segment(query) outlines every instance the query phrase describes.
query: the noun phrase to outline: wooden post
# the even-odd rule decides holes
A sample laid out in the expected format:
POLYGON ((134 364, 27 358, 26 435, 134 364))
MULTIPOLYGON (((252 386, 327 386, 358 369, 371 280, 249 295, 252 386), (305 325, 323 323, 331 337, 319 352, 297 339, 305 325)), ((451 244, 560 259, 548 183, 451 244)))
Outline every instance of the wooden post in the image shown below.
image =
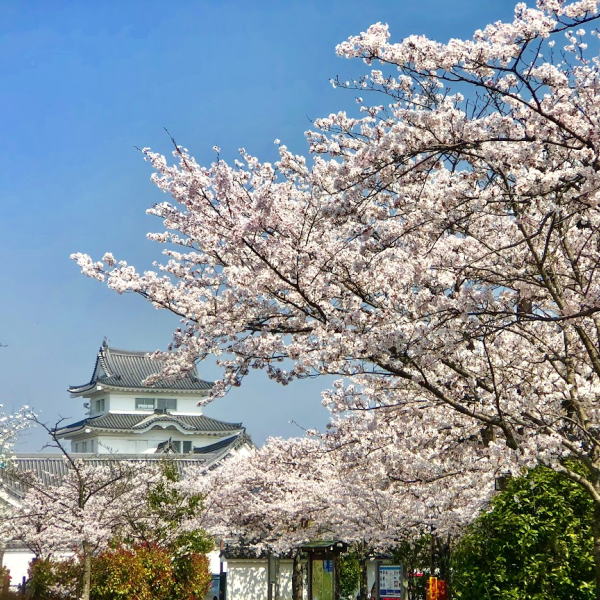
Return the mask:
POLYGON ((333 600, 340 600, 340 578, 341 574, 340 563, 340 554, 335 554, 332 561, 333 567, 332 580, 333 578, 333 600))
POLYGON ((221 541, 220 563, 219 578, 219 597, 218 595, 219 600, 226 600, 227 574, 224 570, 224 561, 223 559, 224 545, 221 541))
POLYGON ((303 600, 303 575, 304 573, 302 565, 302 558, 300 550, 296 550, 293 557, 292 576, 292 600, 303 600))
POLYGON ((308 579, 307 584, 307 600, 313 600, 313 565, 312 563, 313 559, 311 554, 309 551, 308 555, 307 566, 307 575, 308 579))
POLYGON ((276 597, 277 596, 275 587, 276 587, 277 574, 276 573, 275 557, 270 553, 268 553, 267 558, 267 600, 277 600, 276 597))

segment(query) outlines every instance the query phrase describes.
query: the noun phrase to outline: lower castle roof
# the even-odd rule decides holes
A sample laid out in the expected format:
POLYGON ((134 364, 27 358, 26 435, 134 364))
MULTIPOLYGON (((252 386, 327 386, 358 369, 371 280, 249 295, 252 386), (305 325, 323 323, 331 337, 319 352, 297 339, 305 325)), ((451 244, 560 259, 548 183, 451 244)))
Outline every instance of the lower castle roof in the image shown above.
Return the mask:
MULTIPOLYGON (((122 461, 129 463, 139 463, 151 465, 164 462, 166 458, 174 463, 181 474, 190 469, 197 469, 203 472, 215 468, 229 453, 246 444, 253 445, 248 435, 244 431, 213 444, 195 449, 193 454, 76 454, 71 457, 92 465, 105 465, 122 461)), ((8 464, 0 466, 0 489, 17 501, 23 496, 27 488, 27 479, 29 475, 49 486, 58 485, 69 469, 68 460, 63 454, 36 453, 32 454, 18 454, 11 458, 8 464)))
POLYGON ((94 417, 90 417, 61 427, 57 427, 55 431, 59 437, 74 433, 84 429, 89 429, 97 431, 134 432, 146 431, 156 426, 169 425, 177 426, 186 431, 211 435, 221 435, 231 432, 236 432, 244 429, 242 423, 235 423, 225 422, 202 415, 182 415, 166 413, 137 414, 131 413, 107 413, 94 417))

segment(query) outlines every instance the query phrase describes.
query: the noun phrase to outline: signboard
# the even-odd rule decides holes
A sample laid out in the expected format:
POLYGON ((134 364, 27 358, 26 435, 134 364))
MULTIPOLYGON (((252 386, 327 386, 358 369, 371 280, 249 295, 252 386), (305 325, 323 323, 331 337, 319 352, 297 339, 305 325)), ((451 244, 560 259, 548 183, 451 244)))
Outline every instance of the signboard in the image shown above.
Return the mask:
POLYGON ((403 586, 402 567, 399 565, 381 565, 379 568, 379 598, 383 600, 385 598, 402 598, 403 594, 403 586))

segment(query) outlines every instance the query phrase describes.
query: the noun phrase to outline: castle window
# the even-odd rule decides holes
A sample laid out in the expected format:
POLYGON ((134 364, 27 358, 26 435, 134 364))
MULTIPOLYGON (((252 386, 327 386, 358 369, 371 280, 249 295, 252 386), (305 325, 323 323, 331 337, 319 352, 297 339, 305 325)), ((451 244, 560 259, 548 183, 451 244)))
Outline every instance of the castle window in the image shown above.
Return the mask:
POLYGON ((135 408, 138 410, 153 410, 157 409, 162 410, 177 411, 177 400, 172 398, 135 398, 135 408))
POLYGON ((177 399, 158 398, 156 402, 156 408, 166 410, 173 410, 173 411, 177 409, 177 399))
POLYGON ((97 399, 95 402, 95 412, 99 413, 104 412, 105 408, 105 399, 103 398, 101 399, 97 399))
POLYGON ((176 440, 171 442, 173 449, 176 453, 192 453, 192 441, 182 441, 176 440))
POLYGON ((154 398, 135 398, 135 408, 138 410, 154 410, 154 398))

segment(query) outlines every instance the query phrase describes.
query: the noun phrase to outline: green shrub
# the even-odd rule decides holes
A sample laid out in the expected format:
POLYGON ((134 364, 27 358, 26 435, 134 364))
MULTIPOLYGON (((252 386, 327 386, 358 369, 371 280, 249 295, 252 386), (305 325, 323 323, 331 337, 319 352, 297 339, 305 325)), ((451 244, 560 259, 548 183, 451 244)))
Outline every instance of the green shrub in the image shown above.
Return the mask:
MULTIPOLYGON (((211 577, 207 555, 192 553, 174 557, 168 549, 154 544, 141 544, 131 548, 121 546, 104 552, 92 559, 91 585, 90 596, 92 600, 183 600, 202 599, 210 587, 211 577)), ((76 559, 64 560, 46 560, 33 560, 29 570, 29 580, 26 587, 27 597, 32 600, 76 600, 80 595, 79 582, 81 581, 82 569, 81 565, 76 559)))
POLYGON ((458 600, 592 600, 594 596, 594 583, 591 529, 593 506, 588 494, 578 485, 549 469, 539 467, 526 476, 510 480, 505 490, 496 496, 489 511, 480 516, 459 543, 453 554, 453 597, 458 600))
POLYGON ((76 559, 59 560, 43 559, 34 559, 29 565, 29 576, 26 587, 26 598, 34 600, 70 600, 78 598, 80 594, 79 582, 81 581, 81 566, 76 559))

